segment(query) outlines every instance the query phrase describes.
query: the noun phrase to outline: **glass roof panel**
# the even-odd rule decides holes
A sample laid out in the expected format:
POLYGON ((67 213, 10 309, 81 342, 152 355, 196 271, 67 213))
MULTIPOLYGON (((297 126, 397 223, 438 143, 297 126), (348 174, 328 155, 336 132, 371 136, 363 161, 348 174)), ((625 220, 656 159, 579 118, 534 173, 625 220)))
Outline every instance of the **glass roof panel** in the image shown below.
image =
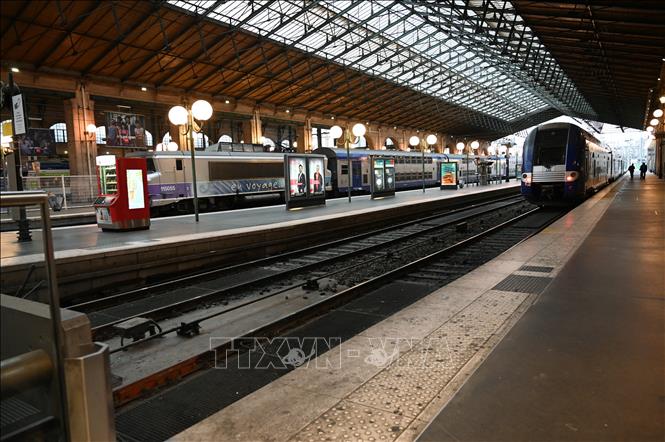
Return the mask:
MULTIPOLYGON (((227 1, 210 10, 216 2, 209 0, 167 0, 170 4, 208 17, 227 25, 236 26, 294 46, 300 49, 429 94, 454 104, 461 104, 501 119, 511 120, 551 105, 555 99, 542 89, 535 89, 533 80, 496 52, 497 41, 505 42, 505 49, 510 48, 515 56, 526 57, 526 50, 511 41, 506 23, 515 23, 515 30, 531 32, 514 13, 510 2, 501 0, 456 0, 408 3, 382 0, 322 0, 306 2, 294 0, 227 1), (497 20, 502 20, 501 30, 497 32, 497 20)), ((545 50, 536 40, 533 51, 545 50)), ((565 75, 554 61, 559 75, 565 75)))

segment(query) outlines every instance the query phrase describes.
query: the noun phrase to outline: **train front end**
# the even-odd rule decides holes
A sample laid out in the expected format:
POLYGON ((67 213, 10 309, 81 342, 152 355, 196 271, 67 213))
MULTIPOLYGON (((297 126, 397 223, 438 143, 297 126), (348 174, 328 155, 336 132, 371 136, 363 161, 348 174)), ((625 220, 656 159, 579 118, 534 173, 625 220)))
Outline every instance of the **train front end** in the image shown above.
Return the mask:
POLYGON ((554 123, 541 126, 533 130, 525 140, 522 173, 521 191, 527 200, 540 205, 562 205, 575 204, 584 198, 583 160, 584 152, 584 140, 578 127, 572 124, 554 123))

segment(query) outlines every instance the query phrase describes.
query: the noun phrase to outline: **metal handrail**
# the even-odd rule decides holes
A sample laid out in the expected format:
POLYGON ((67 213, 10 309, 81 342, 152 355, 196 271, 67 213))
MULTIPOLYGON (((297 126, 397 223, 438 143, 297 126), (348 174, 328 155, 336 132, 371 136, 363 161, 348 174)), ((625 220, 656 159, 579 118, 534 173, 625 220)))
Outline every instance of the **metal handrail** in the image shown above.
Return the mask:
POLYGON ((68 412, 66 385, 64 369, 64 357, 63 353, 64 343, 61 327, 60 300, 58 290, 51 224, 48 201, 48 194, 43 191, 10 191, 8 192, 0 192, 0 207, 16 207, 36 205, 40 207, 42 226, 43 251, 45 256, 46 272, 49 290, 49 305, 54 338, 56 362, 55 367, 55 374, 58 380, 60 405, 62 418, 62 425, 65 435, 69 436, 68 420, 67 416, 68 412))

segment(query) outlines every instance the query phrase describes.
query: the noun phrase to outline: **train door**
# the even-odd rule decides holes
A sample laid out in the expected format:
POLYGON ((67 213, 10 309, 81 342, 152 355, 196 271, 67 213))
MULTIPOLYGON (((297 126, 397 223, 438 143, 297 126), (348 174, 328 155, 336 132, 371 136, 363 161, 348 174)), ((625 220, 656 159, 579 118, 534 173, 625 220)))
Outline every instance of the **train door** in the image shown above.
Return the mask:
MULTIPOLYGON (((175 159, 174 166, 174 173, 173 171, 175 181, 173 181, 177 184, 184 183, 185 181, 185 177, 183 160, 181 159, 175 159)), ((187 196, 185 195, 178 195, 181 197, 187 196)), ((178 186, 176 186, 177 190, 178 186)))
POLYGON ((352 184, 353 188, 362 188, 362 164, 360 160, 352 160, 351 164, 352 168, 352 184))

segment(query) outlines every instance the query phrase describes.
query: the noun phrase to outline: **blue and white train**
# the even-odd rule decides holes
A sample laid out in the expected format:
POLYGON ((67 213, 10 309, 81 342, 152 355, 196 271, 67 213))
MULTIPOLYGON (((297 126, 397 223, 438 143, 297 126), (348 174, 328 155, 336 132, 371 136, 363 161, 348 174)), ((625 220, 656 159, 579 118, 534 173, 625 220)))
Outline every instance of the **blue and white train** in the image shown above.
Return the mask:
MULTIPOLYGON (((377 155, 395 158, 395 183, 396 190, 416 189, 422 186, 423 156, 421 152, 416 152, 351 149, 351 180, 352 192, 359 193, 370 192, 371 165, 369 160, 370 156, 377 155)), ((425 182, 428 187, 438 186, 440 182, 439 171, 441 162, 454 161, 458 163, 458 182, 472 184, 479 181, 477 162, 478 157, 454 154, 425 153, 424 157, 425 165, 425 182)), ((328 168, 331 173, 331 186, 334 194, 347 194, 349 181, 347 154, 346 149, 334 148, 318 148, 313 153, 325 155, 328 160, 328 168)), ((489 156, 482 159, 493 163, 491 168, 493 177, 497 179, 505 178, 507 172, 510 177, 515 177, 517 168, 515 156, 509 157, 509 165, 507 171, 505 156, 489 156)))
POLYGON ((521 191, 528 200, 541 205, 575 204, 622 175, 625 171, 624 160, 614 153, 591 134, 576 125, 568 123, 551 123, 538 126, 530 132, 524 143, 521 191))

